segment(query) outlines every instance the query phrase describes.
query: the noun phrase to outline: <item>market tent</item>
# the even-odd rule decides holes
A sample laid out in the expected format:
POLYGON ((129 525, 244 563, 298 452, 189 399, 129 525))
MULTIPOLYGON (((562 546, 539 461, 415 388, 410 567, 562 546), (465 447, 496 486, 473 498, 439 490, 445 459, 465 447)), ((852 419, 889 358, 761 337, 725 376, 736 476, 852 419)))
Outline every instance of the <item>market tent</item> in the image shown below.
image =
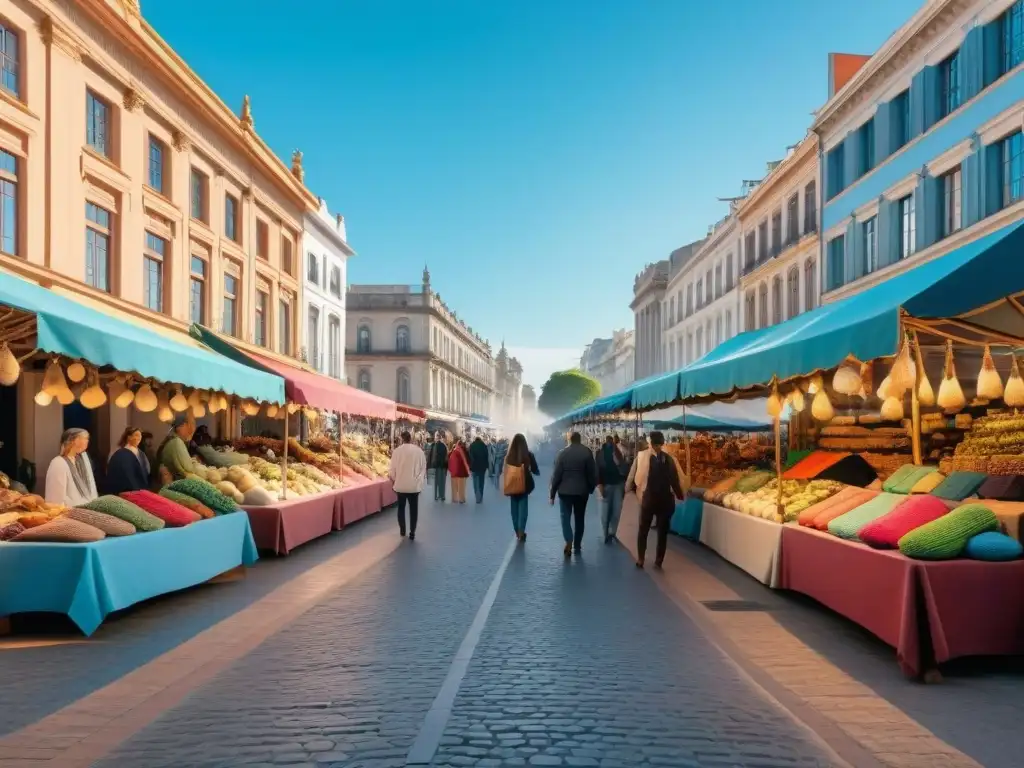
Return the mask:
POLYGON ((394 420, 396 416, 395 403, 391 401, 354 388, 321 374, 256 354, 242 351, 217 334, 202 326, 195 324, 191 328, 192 335, 220 354, 246 366, 275 374, 284 380, 284 392, 286 401, 330 411, 335 411, 353 415, 394 420))
POLYGON ((415 407, 399 403, 396 403, 396 414, 397 418, 416 423, 424 423, 427 417, 426 411, 415 407))
POLYGON ((713 418, 696 414, 692 415, 688 414, 685 419, 679 419, 664 421, 644 422, 645 425, 649 423, 653 424, 653 428, 658 430, 697 431, 724 432, 734 431, 747 432, 765 432, 774 430, 773 423, 763 423, 743 420, 723 421, 713 418))
POLYGON ((726 396, 745 390, 767 386, 775 375, 781 380, 837 366, 850 354, 863 361, 894 355, 898 350, 901 319, 952 330, 963 337, 1005 337, 1011 344, 1024 340, 1024 314, 1015 295, 1024 292, 1024 260, 1018 256, 1024 248, 1024 222, 1017 222, 850 297, 816 309, 769 328, 742 334, 713 349, 709 354, 678 372, 680 397, 691 400, 709 396, 726 396))
POLYGON ((620 412, 630 408, 632 388, 608 395, 602 396, 567 413, 552 422, 552 426, 568 424, 583 420, 620 412))
POLYGON ((634 410, 638 410, 677 400, 679 396, 679 378, 678 371, 655 376, 634 384, 630 389, 631 405, 634 410))
POLYGON ((180 341, 137 323, 130 323, 9 273, 0 272, 0 303, 34 316, 36 327, 35 347, 42 351, 83 360, 97 366, 109 366, 117 370, 164 382, 217 391, 263 402, 283 402, 285 393, 282 379, 271 372, 255 370, 223 357, 184 338, 180 341))

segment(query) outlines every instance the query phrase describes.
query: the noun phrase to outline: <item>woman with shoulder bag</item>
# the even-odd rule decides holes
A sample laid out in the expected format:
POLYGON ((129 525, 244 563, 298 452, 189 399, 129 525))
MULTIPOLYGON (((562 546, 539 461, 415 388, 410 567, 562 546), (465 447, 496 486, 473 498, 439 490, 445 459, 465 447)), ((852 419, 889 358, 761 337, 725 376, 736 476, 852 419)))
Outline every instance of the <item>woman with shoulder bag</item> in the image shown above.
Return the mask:
POLYGON ((503 472, 503 493, 510 498, 512 522, 517 539, 523 544, 526 540, 525 528, 528 516, 528 497, 535 487, 534 475, 539 475, 539 469, 535 457, 529 450, 525 437, 521 434, 516 434, 512 440, 505 458, 503 472))

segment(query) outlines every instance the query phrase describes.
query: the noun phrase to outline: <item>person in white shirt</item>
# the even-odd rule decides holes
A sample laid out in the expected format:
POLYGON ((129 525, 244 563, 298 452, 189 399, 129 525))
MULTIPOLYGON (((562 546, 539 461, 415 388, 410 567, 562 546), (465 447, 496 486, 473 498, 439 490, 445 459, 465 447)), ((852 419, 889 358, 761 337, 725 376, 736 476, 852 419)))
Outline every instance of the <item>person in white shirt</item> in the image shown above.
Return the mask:
POLYGON ((89 444, 89 434, 85 429, 72 428, 65 431, 62 436, 60 454, 53 459, 48 467, 45 485, 45 499, 47 503, 71 507, 76 507, 94 500, 98 497, 96 485, 91 463, 86 452, 89 444))
POLYGON ((412 443, 411 434, 407 430, 401 434, 401 445, 394 449, 390 460, 389 478, 398 497, 398 520, 401 536, 406 537, 406 523, 405 506, 409 505, 409 538, 414 541, 418 519, 418 506, 419 494, 424 489, 426 474, 426 457, 424 451, 412 443))

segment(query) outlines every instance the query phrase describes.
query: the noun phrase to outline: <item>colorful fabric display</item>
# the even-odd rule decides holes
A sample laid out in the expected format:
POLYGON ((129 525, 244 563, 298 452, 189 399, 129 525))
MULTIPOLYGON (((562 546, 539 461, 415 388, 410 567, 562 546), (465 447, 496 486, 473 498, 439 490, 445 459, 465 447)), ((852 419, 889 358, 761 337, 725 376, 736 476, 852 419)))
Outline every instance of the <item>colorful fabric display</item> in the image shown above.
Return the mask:
POLYGON ((842 489, 827 499, 817 502, 799 513, 797 520, 801 526, 813 527, 815 518, 821 513, 837 504, 845 504, 849 499, 858 501, 845 512, 864 502, 864 489, 848 487, 842 489))
POLYGON ((828 523, 827 528, 830 533, 841 538, 849 540, 857 540, 859 532, 864 526, 886 514, 905 500, 900 494, 883 493, 842 515, 835 518, 828 523))
POLYGON ((944 560, 956 558, 963 552, 969 539, 980 533, 998 530, 999 523, 994 513, 987 507, 980 504, 967 504, 956 508, 947 514, 904 535, 898 542, 899 549, 906 556, 917 559, 936 560, 944 560))
POLYGON ((984 561, 1006 561, 1018 559, 1024 552, 1024 548, 1019 541, 1002 533, 991 531, 978 534, 969 539, 965 548, 964 555, 969 558, 984 561))
POLYGON ((186 494, 196 499, 212 510, 217 515, 236 512, 239 508, 234 500, 224 495, 208 482, 195 478, 189 478, 172 482, 167 487, 171 490, 186 494))
POLYGON ((852 492, 841 499, 839 497, 843 492, 816 505, 821 510, 812 520, 810 526, 822 531, 827 531, 829 523, 836 518, 849 512, 877 497, 880 492, 863 489, 850 489, 854 491, 859 491, 859 493, 852 492))
POLYGON ((10 541, 27 529, 19 522, 15 521, 7 524, 0 528, 0 541, 10 541))
POLYGON ((210 519, 215 517, 215 513, 210 509, 197 500, 186 494, 173 491, 165 487, 159 491, 159 495, 172 501, 196 513, 203 519, 210 519))
POLYGON ((758 490, 769 482, 773 477, 772 473, 765 471, 757 471, 743 476, 739 479, 734 487, 735 491, 743 493, 750 493, 758 490))
POLYGON ((982 499, 994 499, 1004 501, 1024 501, 1024 475, 1008 475, 1006 476, 989 476, 978 489, 977 495, 982 499))
POLYGON ((883 491, 891 493, 909 494, 912 488, 926 475, 937 471, 937 467, 917 466, 911 464, 905 464, 883 482, 883 491))
POLYGON ((122 493, 121 497, 133 503, 164 522, 168 527, 182 527, 203 519, 197 513, 162 496, 147 490, 134 491, 122 493))
POLYGON ((108 514, 131 523, 138 532, 149 532, 164 529, 165 522, 154 516, 127 500, 114 495, 105 495, 81 506, 83 508, 108 514))
POLYGON ((905 499, 890 512, 864 526, 857 535, 861 541, 875 548, 897 548, 900 538, 915 529, 949 513, 949 508, 943 500, 929 495, 916 495, 905 499))
POLYGON ((954 471, 942 483, 931 492, 933 496, 958 501, 963 500, 976 494, 977 490, 987 478, 986 474, 977 472, 961 471, 954 471))
POLYGON ((114 537, 131 535, 136 533, 136 529, 131 523, 117 517, 93 510, 78 508, 72 508, 67 512, 66 517, 92 526, 104 532, 105 535, 114 537))
POLYGON ((790 480, 807 480, 817 478, 818 474, 851 454, 839 452, 815 451, 794 465, 783 474, 783 479, 790 480))
POLYGON ((25 530, 12 540, 16 542, 24 542, 28 541, 37 542, 83 543, 95 542, 105 538, 103 531, 85 523, 65 517, 60 517, 39 526, 25 530))
POLYGON ((838 481, 845 484, 862 488, 869 486, 878 476, 876 471, 861 455, 851 454, 844 457, 818 473, 817 479, 838 481))
POLYGON ((909 492, 912 494, 929 494, 943 482, 947 478, 940 472, 937 471, 927 474, 916 482, 909 492))
POLYGON ((979 503, 988 508, 995 514, 1000 524, 1000 530, 1018 541, 1022 541, 1022 520, 1024 520, 1024 502, 1016 501, 1003 501, 990 499, 979 503))

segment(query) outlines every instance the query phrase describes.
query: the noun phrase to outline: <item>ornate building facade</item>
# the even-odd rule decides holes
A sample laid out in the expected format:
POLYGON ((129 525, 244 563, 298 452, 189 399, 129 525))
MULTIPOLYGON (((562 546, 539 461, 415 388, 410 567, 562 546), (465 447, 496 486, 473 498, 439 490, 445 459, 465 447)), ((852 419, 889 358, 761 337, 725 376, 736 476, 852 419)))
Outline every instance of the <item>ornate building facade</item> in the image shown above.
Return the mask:
POLYGON ((496 423, 513 428, 521 421, 523 413, 522 404, 522 376, 523 370, 519 361, 508 353, 503 342, 494 363, 495 377, 493 419, 496 423))
POLYGON ((325 201, 320 200, 319 209, 306 215, 302 251, 304 255, 305 289, 305 310, 302 317, 304 324, 302 335, 304 359, 321 373, 340 379, 345 377, 344 355, 345 323, 345 288, 347 281, 347 259, 354 254, 347 242, 344 217, 340 214, 332 216, 325 201))

